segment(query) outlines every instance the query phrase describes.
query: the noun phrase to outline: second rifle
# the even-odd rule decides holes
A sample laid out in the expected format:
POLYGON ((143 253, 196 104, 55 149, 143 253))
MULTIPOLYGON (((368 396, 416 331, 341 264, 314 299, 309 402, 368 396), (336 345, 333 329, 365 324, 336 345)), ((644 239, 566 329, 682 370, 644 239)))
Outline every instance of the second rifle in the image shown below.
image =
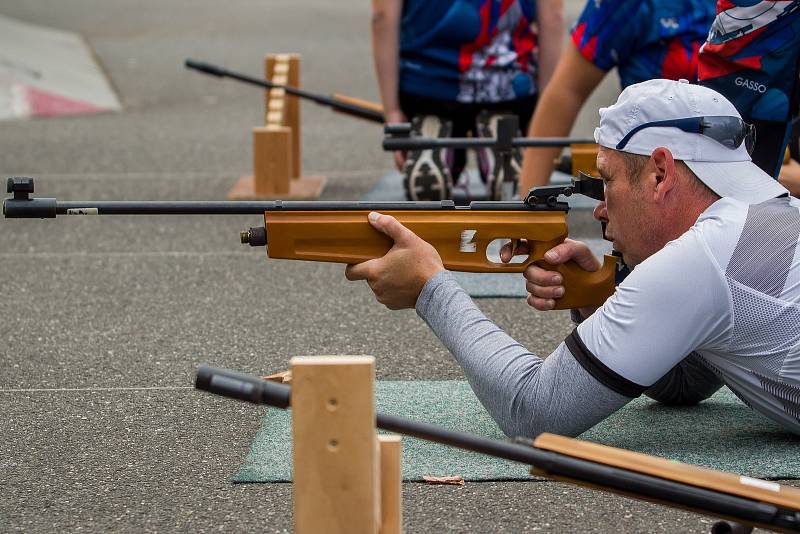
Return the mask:
POLYGON ((190 59, 186 59, 185 64, 186 68, 192 69, 206 74, 222 78, 229 78, 266 89, 282 89, 288 94, 296 97, 303 98, 328 107, 337 112, 378 123, 384 123, 383 110, 379 104, 339 94, 335 94, 328 96, 319 94, 289 86, 277 84, 267 80, 257 78, 236 72, 211 64, 190 59))

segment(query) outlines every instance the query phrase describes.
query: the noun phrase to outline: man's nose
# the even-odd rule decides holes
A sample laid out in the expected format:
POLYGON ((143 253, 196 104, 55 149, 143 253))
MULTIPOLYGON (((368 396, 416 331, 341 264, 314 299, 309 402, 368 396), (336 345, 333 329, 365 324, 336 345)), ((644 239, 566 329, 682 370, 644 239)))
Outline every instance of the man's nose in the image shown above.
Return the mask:
POLYGON ((593 213, 594 218, 602 222, 608 222, 608 217, 606 201, 600 201, 598 205, 594 208, 593 213))

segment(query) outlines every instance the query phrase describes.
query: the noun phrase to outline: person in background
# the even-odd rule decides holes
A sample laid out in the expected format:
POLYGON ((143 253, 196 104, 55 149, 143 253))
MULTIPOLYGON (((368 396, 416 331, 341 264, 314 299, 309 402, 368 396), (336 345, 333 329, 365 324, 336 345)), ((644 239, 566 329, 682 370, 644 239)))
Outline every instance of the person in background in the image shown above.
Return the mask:
MULTIPOLYGON (((561 56, 550 83, 541 94, 537 108, 528 130, 528 137, 552 137, 569 135, 579 111, 594 90, 612 68, 617 67, 622 88, 644 81, 657 78, 697 80, 698 52, 714 19, 715 7, 713 0, 605 0, 601 2, 589 0, 571 32, 571 43, 561 56)), ((554 165, 554 160, 560 152, 559 148, 538 148, 524 150, 518 190, 522 196, 532 187, 548 184, 554 165)))
MULTIPOLYGON (((558 0, 464 0, 431 2, 423 0, 372 0, 372 45, 374 62, 386 123, 406 122, 415 117, 412 123, 416 133, 431 137, 465 137, 470 133, 476 136, 492 135, 490 117, 485 111, 492 113, 510 112, 519 116, 522 127, 526 128, 539 92, 549 81, 562 47, 563 31, 562 1, 558 0)), ((406 189, 409 200, 437 200, 450 198, 453 179, 457 180, 467 161, 464 149, 447 155, 442 151, 428 150, 410 154, 395 152, 395 163, 403 170, 406 189)), ((481 172, 490 187, 502 181, 488 151, 482 151, 481 172)))
POLYGON ((717 14, 705 43, 699 53, 699 83, 721 93, 734 104, 745 121, 756 127, 756 138, 752 156, 753 160, 761 169, 777 178, 780 171, 789 137, 791 116, 797 110, 798 72, 798 57, 800 53, 800 2, 796 0, 780 1, 720 0, 717 5, 717 14))

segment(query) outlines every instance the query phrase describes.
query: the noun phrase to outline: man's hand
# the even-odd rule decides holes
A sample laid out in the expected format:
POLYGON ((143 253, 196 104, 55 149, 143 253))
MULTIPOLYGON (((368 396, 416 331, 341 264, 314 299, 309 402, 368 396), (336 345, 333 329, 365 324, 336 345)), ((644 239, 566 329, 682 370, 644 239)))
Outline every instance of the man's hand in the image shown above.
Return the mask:
POLYGON ((779 182, 790 191, 790 194, 795 197, 800 197, 800 164, 791 158, 789 162, 781 166, 779 177, 779 182))
MULTIPOLYGON (((567 289, 563 286, 563 278, 560 273, 531 264, 523 273, 528 293, 527 301, 529 305, 541 311, 553 310, 557 299, 564 296, 567 289)), ((545 253, 545 261, 552 265, 559 265, 572 260, 585 270, 591 272, 597 271, 602 265, 585 243, 565 238, 565 241, 545 253)), ((525 255, 530 254, 530 245, 525 241, 521 239, 513 252, 509 242, 501 248, 500 255, 501 260, 505 263, 511 260, 512 255, 525 255)), ((584 318, 594 312, 595 308, 581 308, 580 312, 584 318)))
POLYGON ((382 257, 346 267, 345 275, 348 280, 366 280, 379 302, 391 309, 413 308, 424 285, 433 276, 444 269, 441 258, 435 248, 417 236, 392 216, 371 212, 369 216, 369 222, 375 228, 390 237, 394 242, 393 247, 382 257))

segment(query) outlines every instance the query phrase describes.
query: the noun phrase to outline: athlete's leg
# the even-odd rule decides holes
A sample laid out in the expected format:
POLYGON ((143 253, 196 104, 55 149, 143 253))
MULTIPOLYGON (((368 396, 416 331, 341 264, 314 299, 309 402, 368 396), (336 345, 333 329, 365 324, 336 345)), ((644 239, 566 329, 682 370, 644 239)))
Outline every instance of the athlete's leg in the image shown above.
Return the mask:
POLYGON ((715 373, 702 363, 701 356, 693 352, 683 360, 645 392, 647 396, 661 403, 668 405, 694 405, 708 398, 724 385, 720 378, 715 373))

